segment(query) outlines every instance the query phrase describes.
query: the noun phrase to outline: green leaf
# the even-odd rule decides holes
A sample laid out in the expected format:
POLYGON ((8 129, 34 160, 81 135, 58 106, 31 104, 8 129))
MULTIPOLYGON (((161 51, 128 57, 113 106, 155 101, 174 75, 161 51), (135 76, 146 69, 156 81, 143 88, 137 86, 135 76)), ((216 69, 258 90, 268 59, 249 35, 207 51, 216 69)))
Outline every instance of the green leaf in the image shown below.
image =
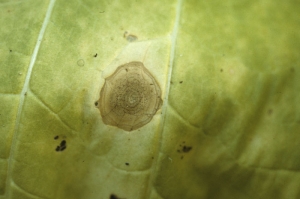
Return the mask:
POLYGON ((99 199, 124 198, 128 199, 151 198, 180 199, 184 198, 219 199, 229 198, 250 199, 256 198, 271 199, 300 198, 300 154, 299 150, 300 136, 300 13, 300 5, 297 1, 289 0, 283 2, 218 0, 206 1, 171 0, 155 1, 98 1, 94 0, 78 1, 51 0, 47 1, 15 1, 1 0, 0 8, 0 96, 0 199, 99 199), (105 81, 118 67, 132 61, 141 61, 157 81, 162 91, 163 104, 148 124, 129 132, 103 123, 99 110, 95 105, 105 81))

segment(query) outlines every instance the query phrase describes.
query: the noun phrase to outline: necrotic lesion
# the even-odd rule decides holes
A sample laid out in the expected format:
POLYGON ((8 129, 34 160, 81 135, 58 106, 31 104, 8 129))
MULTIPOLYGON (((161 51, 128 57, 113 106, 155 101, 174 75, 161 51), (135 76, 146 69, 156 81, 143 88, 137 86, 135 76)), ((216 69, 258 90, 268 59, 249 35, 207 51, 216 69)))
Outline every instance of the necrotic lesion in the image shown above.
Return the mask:
POLYGON ((117 126, 126 130, 133 130, 142 126, 149 122, 160 107, 161 95, 160 88, 153 77, 143 65, 141 62, 132 62, 119 67, 114 74, 107 78, 105 84, 101 91, 99 102, 100 102, 100 111, 105 124, 117 126), (111 86, 104 86, 108 84, 111 86), (109 102, 107 104, 103 102, 109 102))

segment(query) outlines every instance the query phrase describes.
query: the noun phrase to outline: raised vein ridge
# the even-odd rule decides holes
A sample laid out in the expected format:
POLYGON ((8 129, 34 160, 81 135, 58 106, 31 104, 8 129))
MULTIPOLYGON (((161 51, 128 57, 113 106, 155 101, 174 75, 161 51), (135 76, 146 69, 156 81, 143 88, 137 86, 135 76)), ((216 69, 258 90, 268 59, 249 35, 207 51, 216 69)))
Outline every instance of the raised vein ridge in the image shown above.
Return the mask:
POLYGON ((10 198, 11 192, 10 186, 12 178, 11 178, 13 170, 12 165, 13 158, 14 154, 14 150, 16 143, 17 139, 17 135, 21 118, 25 97, 25 93, 28 91, 29 87, 29 83, 34 65, 37 57, 42 40, 45 33, 46 28, 49 22, 55 2, 55 0, 50 0, 46 14, 40 31, 37 40, 31 59, 29 65, 25 80, 24 85, 20 94, 20 98, 17 115, 15 123, 15 126, 14 133, 11 146, 10 151, 8 162, 8 167, 6 183, 5 196, 5 198, 10 198))

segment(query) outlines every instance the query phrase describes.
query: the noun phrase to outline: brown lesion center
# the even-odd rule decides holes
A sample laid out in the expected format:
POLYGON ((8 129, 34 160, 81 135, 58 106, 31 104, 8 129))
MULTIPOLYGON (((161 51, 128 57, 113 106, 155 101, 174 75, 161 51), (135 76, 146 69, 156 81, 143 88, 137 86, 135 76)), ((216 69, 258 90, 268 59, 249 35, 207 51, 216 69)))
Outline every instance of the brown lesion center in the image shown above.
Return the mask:
POLYGON ((115 126, 127 131, 131 131, 139 128, 149 123, 160 107, 162 103, 161 94, 161 90, 156 80, 155 79, 141 62, 135 61, 119 66, 113 74, 105 79, 105 83, 102 88, 100 94, 100 98, 98 101, 98 106, 104 123, 108 125, 115 126))

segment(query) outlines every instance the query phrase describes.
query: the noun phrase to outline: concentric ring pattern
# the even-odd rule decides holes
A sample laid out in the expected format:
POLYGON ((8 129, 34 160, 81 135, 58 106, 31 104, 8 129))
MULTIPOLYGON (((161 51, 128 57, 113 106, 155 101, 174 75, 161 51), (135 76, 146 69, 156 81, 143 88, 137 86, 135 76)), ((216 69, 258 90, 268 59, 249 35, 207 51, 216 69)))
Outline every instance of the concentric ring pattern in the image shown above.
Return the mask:
POLYGON ((113 74, 105 79, 105 83, 100 92, 99 107, 103 122, 108 125, 115 126, 127 131, 131 131, 139 128, 150 122, 153 117, 162 104, 161 94, 161 90, 156 80, 145 67, 142 62, 135 61, 119 66, 113 74))

